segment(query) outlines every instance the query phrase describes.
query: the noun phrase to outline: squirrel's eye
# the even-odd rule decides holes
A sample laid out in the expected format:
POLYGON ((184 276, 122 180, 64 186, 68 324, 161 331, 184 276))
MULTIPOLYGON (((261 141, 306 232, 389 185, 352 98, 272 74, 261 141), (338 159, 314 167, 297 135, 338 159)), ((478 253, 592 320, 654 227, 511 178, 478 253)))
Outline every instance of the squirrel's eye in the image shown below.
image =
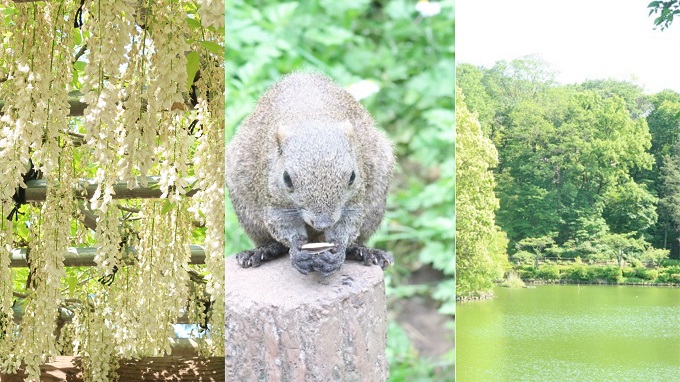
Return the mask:
POLYGON ((356 176, 354 171, 352 171, 349 181, 349 184, 350 186, 354 183, 356 176))
POLYGON ((292 181, 287 171, 284 171, 283 175, 283 179, 285 184, 287 187, 292 189, 293 187, 292 181))

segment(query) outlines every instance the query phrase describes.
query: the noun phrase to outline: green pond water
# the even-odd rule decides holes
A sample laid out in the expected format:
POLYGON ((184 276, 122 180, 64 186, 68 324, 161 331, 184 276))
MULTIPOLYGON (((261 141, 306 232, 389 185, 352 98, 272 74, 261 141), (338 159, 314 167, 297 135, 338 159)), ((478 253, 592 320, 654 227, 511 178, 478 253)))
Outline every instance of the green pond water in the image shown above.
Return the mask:
POLYGON ((457 307, 456 326, 456 362, 458 382, 491 381, 666 381, 680 381, 680 288, 617 286, 546 285, 533 288, 510 289, 498 287, 494 289, 495 298, 491 300, 459 303, 457 307))

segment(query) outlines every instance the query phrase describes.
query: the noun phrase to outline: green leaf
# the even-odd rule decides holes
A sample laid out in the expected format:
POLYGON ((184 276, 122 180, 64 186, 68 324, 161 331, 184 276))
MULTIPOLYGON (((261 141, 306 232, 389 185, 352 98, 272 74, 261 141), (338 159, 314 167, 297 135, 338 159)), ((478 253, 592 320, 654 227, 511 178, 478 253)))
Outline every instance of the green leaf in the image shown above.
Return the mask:
POLYGON ((13 7, 9 7, 11 8, 3 8, 2 11, 5 16, 11 16, 11 15, 19 13, 18 9, 13 7))
POLYGON ((203 41, 199 43, 202 46, 212 53, 220 55, 224 54, 224 47, 220 46, 219 44, 212 41, 203 41))
POLYGON ((74 88, 78 88, 79 82, 79 74, 78 70, 73 70, 72 73, 72 77, 71 84, 74 88))
POLYGON ((264 16, 273 24, 277 25, 286 24, 295 11, 298 7, 300 3, 294 2, 288 2, 286 3, 278 4, 275 6, 267 8, 264 12, 264 16))
POLYGON ((79 71, 84 71, 84 70, 86 66, 86 62, 80 61, 76 61, 74 64, 74 69, 78 70, 79 71))
POLYGON ((167 213, 175 207, 175 204, 166 199, 164 202, 164 204, 161 211, 161 215, 167 214, 167 213))
POLYGON ((74 41, 76 46, 82 45, 83 39, 83 35, 81 30, 77 28, 74 28, 73 31, 74 37, 74 41))
POLYGON ((200 64, 200 56, 197 52, 193 51, 187 54, 187 89, 190 89, 193 83, 195 76, 198 71, 200 64))
POLYGON ((187 17, 186 20, 187 24, 190 28, 195 29, 201 28, 201 23, 197 20, 193 18, 189 17, 187 17))
POLYGON ((76 275, 72 274, 68 276, 67 281, 69 293, 70 296, 74 296, 78 285, 78 279, 76 275))
POLYGON ((183 2, 183 7, 186 13, 191 14, 196 14, 198 8, 197 3, 193 2, 185 2, 184 4, 183 2))
POLYGON ((663 15, 660 16, 654 19, 654 25, 661 25, 661 23, 664 19, 663 15))
POLYGON ((329 25, 321 29, 312 29, 307 32, 306 37, 312 41, 320 43, 326 46, 340 45, 352 39, 356 40, 360 36, 353 35, 350 31, 333 25, 329 25))

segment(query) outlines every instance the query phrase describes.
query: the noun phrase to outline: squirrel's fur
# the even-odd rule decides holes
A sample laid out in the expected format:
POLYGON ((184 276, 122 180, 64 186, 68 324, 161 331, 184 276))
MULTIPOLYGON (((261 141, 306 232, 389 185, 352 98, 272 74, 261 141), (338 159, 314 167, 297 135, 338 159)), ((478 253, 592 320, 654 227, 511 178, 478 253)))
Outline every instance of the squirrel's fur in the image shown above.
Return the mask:
POLYGON ((363 247, 363 243, 379 226, 384 213, 386 195, 394 164, 392 144, 376 127, 370 115, 350 94, 323 75, 312 73, 295 73, 286 76, 268 90, 259 100, 252 114, 245 119, 228 145, 226 151, 226 180, 231 200, 240 223, 258 248, 240 253, 237 258, 241 266, 258 266, 260 261, 290 252, 294 266, 303 273, 314 270, 327 275, 337 270, 345 259, 345 253, 366 263, 388 263, 392 261, 384 252, 363 247), (299 248, 304 243, 321 241, 334 242, 337 248, 313 257, 299 248))

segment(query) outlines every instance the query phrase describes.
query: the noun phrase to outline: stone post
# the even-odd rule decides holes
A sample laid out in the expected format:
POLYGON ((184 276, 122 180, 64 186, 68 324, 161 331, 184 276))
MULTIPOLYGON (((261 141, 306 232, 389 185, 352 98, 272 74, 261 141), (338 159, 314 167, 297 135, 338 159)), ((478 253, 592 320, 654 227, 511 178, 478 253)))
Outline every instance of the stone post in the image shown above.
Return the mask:
POLYGON ((233 257, 227 257, 225 267, 226 309, 225 320, 226 330, 225 369, 227 381, 311 382, 315 381, 362 382, 384 382, 388 376, 388 366, 385 353, 386 343, 386 305, 383 272, 378 266, 366 266, 349 260, 335 275, 324 278, 315 273, 303 275, 293 268, 288 257, 264 263, 258 268, 240 268, 233 257))

